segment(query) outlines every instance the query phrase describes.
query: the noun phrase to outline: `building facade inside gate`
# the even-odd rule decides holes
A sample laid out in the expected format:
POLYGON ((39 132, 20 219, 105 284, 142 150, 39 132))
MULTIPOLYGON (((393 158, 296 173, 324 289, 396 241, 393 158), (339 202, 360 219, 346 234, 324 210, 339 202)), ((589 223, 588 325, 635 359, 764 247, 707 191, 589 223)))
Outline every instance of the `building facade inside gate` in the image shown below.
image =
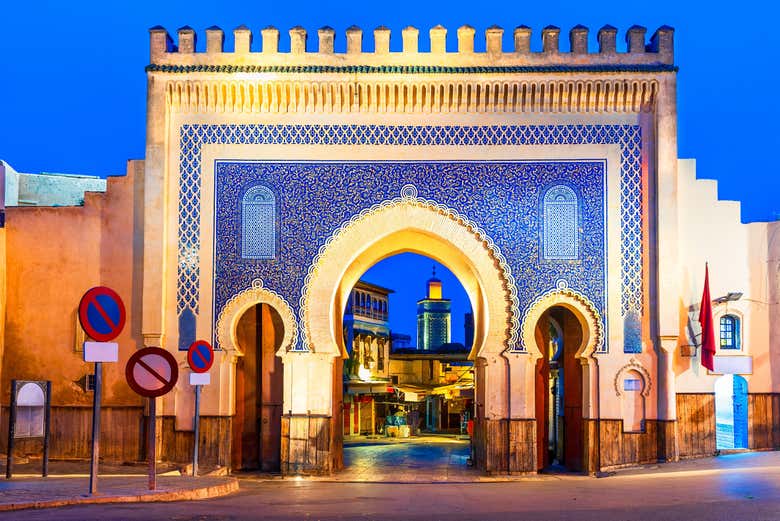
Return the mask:
MULTIPOLYGON (((673 29, 664 25, 651 34, 638 25, 625 30, 626 50, 617 51, 618 29, 602 26, 591 50, 586 27, 503 30, 494 26, 481 35, 470 27, 365 31, 353 26, 340 36, 331 28, 253 31, 243 26, 231 31, 151 28, 147 75, 146 154, 104 187, 60 179, 70 202, 47 207, 13 193, 25 177, 3 163, 6 203, 2 242, 0 405, 6 422, 10 379, 53 380, 53 458, 86 456, 84 407, 92 401, 79 347, 84 338, 74 314, 81 293, 93 285, 113 286, 125 300, 129 325, 119 338, 121 361, 143 346, 160 346, 174 354, 186 376, 186 349, 198 338, 211 342, 216 350, 210 385, 201 391, 201 460, 233 468, 257 468, 291 474, 326 474, 343 469, 343 438, 375 427, 364 404, 399 390, 392 369, 441 355, 437 382, 469 425, 474 466, 486 474, 538 472, 556 463, 585 474, 637 464, 711 455, 719 450, 780 448, 780 223, 741 223, 739 202, 718 200, 716 181, 698 179, 694 160, 677 158, 676 71, 673 29), (465 349, 445 353, 437 348, 450 345, 450 302, 435 271, 418 302, 418 331, 396 336, 387 325, 392 290, 360 279, 369 268, 393 255, 412 252, 450 269, 464 287, 470 309, 465 349), (699 313, 707 263, 717 344, 713 371, 702 366, 699 313), (444 369, 469 372, 469 387, 454 391, 444 369), (51 345, 48 360, 29 350, 30 345, 51 345), (333 52, 336 38, 346 38, 346 53, 333 52), (485 52, 474 51, 475 38, 485 39, 485 52), (390 39, 402 41, 402 51, 390 51, 390 39), (457 51, 447 51, 446 40, 457 40, 457 51), (405 343, 416 340, 418 354, 405 343)), ((105 409, 119 428, 108 433, 106 459, 141 459, 145 405, 128 389, 119 366, 106 369, 105 409)), ((186 462, 193 439, 193 391, 183 376, 173 391, 158 400, 162 458, 186 462)), ((445 407, 430 395, 429 411, 445 407)))

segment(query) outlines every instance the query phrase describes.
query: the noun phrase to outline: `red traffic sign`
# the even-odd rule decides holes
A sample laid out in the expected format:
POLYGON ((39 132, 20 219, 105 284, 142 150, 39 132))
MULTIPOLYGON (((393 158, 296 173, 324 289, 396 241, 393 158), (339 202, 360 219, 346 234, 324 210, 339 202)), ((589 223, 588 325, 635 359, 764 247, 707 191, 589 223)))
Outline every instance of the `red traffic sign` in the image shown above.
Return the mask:
POLYGON ((189 347, 187 357, 188 363, 192 371, 196 373, 205 373, 210 369, 214 361, 214 354, 212 346, 206 341, 202 340, 197 340, 189 347))
POLYGON ((148 347, 137 351, 131 356, 126 365, 126 379, 131 389, 142 396, 152 398, 161 396, 169 392, 176 384, 178 377, 178 364, 172 354, 160 347, 148 347))
POLYGON ((100 286, 91 288, 83 296, 79 305, 79 319, 82 327, 89 337, 99 342, 107 342, 112 340, 120 334, 126 322, 126 311, 122 300, 115 291, 107 287, 100 286))

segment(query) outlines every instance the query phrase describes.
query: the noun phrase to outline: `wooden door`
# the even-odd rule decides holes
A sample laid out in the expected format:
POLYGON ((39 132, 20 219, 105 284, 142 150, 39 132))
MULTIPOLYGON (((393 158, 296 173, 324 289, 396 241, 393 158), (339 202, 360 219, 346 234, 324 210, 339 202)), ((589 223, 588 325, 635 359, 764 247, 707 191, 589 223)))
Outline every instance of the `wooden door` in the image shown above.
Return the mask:
POLYGON ((278 471, 280 467, 281 437, 281 420, 283 405, 283 371, 281 359, 274 354, 282 342, 283 328, 281 318, 273 308, 267 305, 258 304, 248 310, 239 320, 237 327, 237 338, 244 354, 236 365, 236 413, 233 419, 233 467, 248 470, 278 471))
POLYGON ((549 353, 549 319, 546 313, 540 318, 535 331, 536 342, 541 351, 542 356, 537 362, 535 388, 535 411, 537 435, 537 469, 542 470, 550 464, 548 446, 549 428, 549 380, 550 376, 549 353))
POLYGON ((563 353, 562 355, 563 361, 564 429, 564 463, 567 469, 578 471, 583 469, 583 427, 582 366, 576 355, 582 340, 581 326, 575 316, 569 310, 564 310, 561 317, 564 339, 563 353))
POLYGON ((239 346, 244 353, 239 359, 236 365, 235 392, 235 414, 233 418, 233 435, 232 462, 233 468, 246 470, 257 469, 259 460, 259 443, 257 437, 257 392, 256 383, 258 379, 257 370, 257 350, 258 338, 257 305, 246 311, 240 318, 237 325, 236 335, 239 346))
POLYGON ((265 471, 280 471, 281 443, 281 419, 283 411, 283 368, 281 359, 275 355, 283 340, 283 324, 280 316, 270 305, 261 305, 260 316, 260 348, 258 354, 258 402, 259 434, 260 452, 260 468, 265 471))

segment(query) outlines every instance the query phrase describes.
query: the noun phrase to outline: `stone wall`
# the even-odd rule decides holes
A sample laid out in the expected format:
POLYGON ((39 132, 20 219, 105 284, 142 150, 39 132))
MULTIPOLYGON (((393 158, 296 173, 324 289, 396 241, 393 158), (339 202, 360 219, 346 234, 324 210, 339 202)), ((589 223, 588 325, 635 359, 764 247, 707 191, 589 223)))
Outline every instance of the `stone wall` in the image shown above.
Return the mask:
MULTIPOLYGON (((76 310, 83 293, 93 286, 104 285, 114 288, 123 299, 128 313, 127 325, 117 340, 120 347, 120 360, 126 360, 141 343, 139 315, 140 289, 134 281, 141 276, 139 269, 144 244, 134 239, 142 224, 134 208, 137 193, 142 189, 143 162, 129 162, 127 176, 110 179, 110 190, 106 194, 87 193, 84 207, 47 208, 35 207, 15 207, 7 209, 7 245, 5 266, 8 288, 4 354, 0 398, 0 403, 9 403, 10 379, 53 380, 52 399, 54 405, 91 405, 92 395, 84 391, 82 380, 94 369, 85 363, 81 352, 84 335, 78 323, 76 310)), ((137 405, 141 401, 124 382, 124 367, 120 364, 104 364, 104 405, 137 405)))

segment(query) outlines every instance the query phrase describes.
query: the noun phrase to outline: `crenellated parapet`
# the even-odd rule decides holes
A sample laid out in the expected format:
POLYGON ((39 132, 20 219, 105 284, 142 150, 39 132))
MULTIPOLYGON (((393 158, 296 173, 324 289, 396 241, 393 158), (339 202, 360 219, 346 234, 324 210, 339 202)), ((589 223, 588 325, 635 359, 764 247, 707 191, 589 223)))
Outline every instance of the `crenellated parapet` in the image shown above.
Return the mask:
POLYGON ((316 52, 305 27, 295 26, 287 32, 289 51, 280 52, 282 35, 278 29, 270 26, 255 32, 243 25, 234 29, 232 50, 226 51, 225 34, 219 27, 207 28, 205 52, 197 50, 195 30, 186 26, 178 29, 177 46, 164 27, 151 28, 151 64, 146 68, 149 74, 158 75, 164 85, 166 105, 175 112, 367 113, 538 112, 646 112, 653 109, 662 79, 676 72, 673 54, 673 28, 662 26, 647 40, 644 27, 632 26, 625 34, 625 51, 617 52, 617 29, 606 25, 597 32, 597 51, 589 49, 589 29, 578 24, 569 31, 568 43, 563 45, 559 27, 547 26, 536 36, 530 27, 520 26, 513 30, 512 48, 507 50, 504 29, 493 25, 484 31, 484 51, 475 51, 476 30, 467 24, 456 30, 457 52, 447 51, 448 29, 440 25, 428 29, 429 52, 420 52, 420 30, 409 26, 400 31, 401 51, 391 51, 391 39, 400 37, 383 25, 373 30, 373 38, 366 38, 362 29, 353 25, 342 34, 345 52, 336 52, 337 32, 329 26, 318 29, 316 52), (534 38, 541 39, 541 51, 535 51, 534 38), (257 32, 260 41, 252 43, 257 32))
POLYGON ((498 26, 489 27, 484 33, 485 52, 475 52, 476 29, 466 24, 456 30, 457 48, 455 52, 447 52, 448 28, 438 25, 428 30, 429 52, 420 52, 420 30, 410 25, 394 36, 389 28, 379 26, 367 38, 362 28, 354 26, 347 28, 342 37, 346 39, 346 53, 335 53, 336 32, 333 28, 323 27, 316 31, 316 45, 312 43, 305 28, 297 26, 287 30, 289 52, 280 52, 281 30, 270 26, 259 31, 260 45, 252 51, 253 36, 258 33, 243 25, 232 30, 233 51, 226 51, 224 31, 215 25, 206 30, 206 52, 196 52, 196 32, 187 25, 177 30, 177 43, 164 28, 157 26, 150 29, 150 70, 168 72, 196 72, 211 67, 210 71, 231 72, 225 67, 233 66, 236 72, 265 71, 259 67, 283 67, 291 69, 298 67, 369 67, 360 72, 383 72, 387 69, 422 67, 421 72, 446 72, 454 68, 483 68, 526 67, 605 71, 612 69, 617 71, 670 70, 674 65, 673 28, 663 25, 647 40, 645 27, 633 26, 625 34, 626 52, 617 52, 617 28, 607 25, 597 31, 598 48, 592 53, 588 47, 589 29, 581 25, 571 28, 566 46, 561 41, 561 30, 554 26, 546 26, 537 37, 527 25, 514 28, 511 48, 506 48, 504 29, 498 26), (401 36, 402 51, 390 52, 390 40, 401 36), (534 37, 542 39, 541 51, 531 51, 534 37))

